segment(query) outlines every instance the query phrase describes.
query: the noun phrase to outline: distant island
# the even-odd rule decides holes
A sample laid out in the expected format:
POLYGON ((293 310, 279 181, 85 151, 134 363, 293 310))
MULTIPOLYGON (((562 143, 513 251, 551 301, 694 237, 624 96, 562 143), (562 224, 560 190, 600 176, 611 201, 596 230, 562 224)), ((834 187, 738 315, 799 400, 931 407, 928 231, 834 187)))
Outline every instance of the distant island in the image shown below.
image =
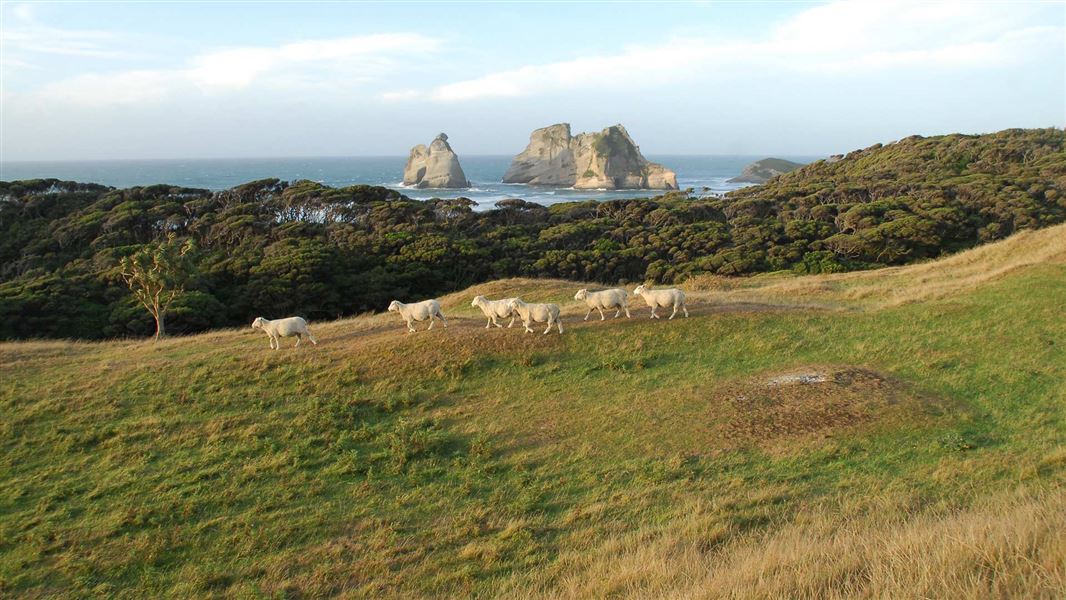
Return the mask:
POLYGON ((803 164, 777 158, 766 158, 750 164, 745 167, 739 176, 729 179, 728 182, 733 183, 748 183, 761 184, 776 176, 792 171, 803 166, 803 164))
POLYGON ((470 185, 460 164, 457 156, 448 143, 448 137, 445 133, 441 133, 427 146, 420 144, 411 149, 408 161, 405 167, 403 181, 404 185, 419 188, 468 188, 470 185))
POLYGON ((527 148, 514 158, 510 167, 503 178, 503 183, 519 183, 536 185, 563 186, 579 189, 650 189, 677 190, 678 186, 675 172, 662 165, 648 161, 641 155, 639 148, 622 125, 614 125, 596 133, 582 133, 572 137, 570 123, 560 123, 532 131, 527 148))

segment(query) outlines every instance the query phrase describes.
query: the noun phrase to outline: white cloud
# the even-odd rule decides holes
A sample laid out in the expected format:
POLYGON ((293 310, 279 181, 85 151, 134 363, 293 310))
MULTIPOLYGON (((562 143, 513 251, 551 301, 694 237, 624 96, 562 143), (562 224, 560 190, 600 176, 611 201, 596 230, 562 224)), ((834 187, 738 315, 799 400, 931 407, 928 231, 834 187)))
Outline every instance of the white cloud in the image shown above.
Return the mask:
POLYGON ((248 47, 225 50, 204 54, 194 59, 192 68, 181 72, 200 87, 244 88, 266 72, 308 64, 341 63, 355 59, 372 63, 374 59, 391 55, 430 52, 436 50, 439 44, 437 40, 413 33, 396 33, 335 39, 315 40, 286 44, 276 47, 248 47))
POLYGON ((12 5, 12 15, 18 19, 24 21, 29 21, 33 19, 33 8, 31 4, 27 3, 20 3, 12 5))
POLYGON ((94 58, 123 59, 143 57, 142 53, 119 49, 121 42, 121 36, 105 31, 64 29, 42 25, 35 18, 33 5, 26 3, 10 5, 11 17, 0 30, 0 40, 3 44, 5 59, 10 62, 26 63, 26 56, 36 54, 94 58))
POLYGON ((116 35, 107 32, 87 30, 71 30, 31 25, 22 27, 5 27, 0 34, 6 53, 27 54, 46 54, 64 56, 121 59, 140 58, 143 54, 115 48, 116 35))
POLYGON ((388 91, 381 94, 381 99, 388 101, 407 101, 416 99, 422 95, 418 90, 410 89, 405 89, 403 90, 398 90, 388 91))
POLYGON ((726 44, 712 45, 700 40, 683 39, 652 47, 632 47, 621 55, 587 57, 543 65, 533 65, 496 73, 478 78, 440 86, 433 90, 432 97, 439 100, 465 100, 484 97, 516 97, 536 92, 579 87, 596 87, 605 85, 630 86, 636 83, 650 84, 665 83, 692 74, 692 68, 716 58, 723 58, 738 51, 738 46, 726 44))
POLYGON ((0 57, 0 66, 12 69, 35 69, 39 67, 23 60, 5 55, 6 56, 0 57))
POLYGON ((1027 12, 1017 5, 965 2, 862 2, 842 1, 810 8, 771 29, 769 36, 760 40, 690 38, 671 40, 656 46, 631 47, 621 54, 586 57, 540 65, 529 65, 433 88, 429 96, 440 101, 456 101, 498 97, 514 97, 554 91, 608 86, 628 88, 638 84, 655 85, 689 81, 702 72, 761 72, 770 77, 772 72, 838 73, 844 71, 902 68, 978 67, 1016 62, 1043 43, 1063 42, 1063 27, 1026 26, 1027 12))
POLYGON ((131 70, 106 75, 88 74, 44 86, 37 95, 41 101, 93 106, 114 104, 119 105, 137 104, 165 99, 175 88, 175 81, 171 74, 165 71, 149 70, 131 70))
POLYGON ((396 33, 296 42, 273 47, 238 47, 208 52, 194 57, 183 67, 171 69, 131 70, 108 73, 86 74, 44 85, 36 94, 43 99, 56 99, 86 105, 133 104, 185 97, 190 93, 226 93, 261 85, 276 90, 286 89, 305 92, 323 86, 341 87, 369 80, 386 71, 398 56, 434 52, 439 46, 439 40, 412 33, 396 33))

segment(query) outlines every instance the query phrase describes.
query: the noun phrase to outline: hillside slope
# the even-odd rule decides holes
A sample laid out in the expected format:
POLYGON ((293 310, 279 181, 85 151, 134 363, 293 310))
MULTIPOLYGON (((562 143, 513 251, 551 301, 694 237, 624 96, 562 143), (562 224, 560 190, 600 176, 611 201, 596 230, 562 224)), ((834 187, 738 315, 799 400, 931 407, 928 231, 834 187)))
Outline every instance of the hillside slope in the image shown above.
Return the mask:
POLYGON ((407 336, 396 315, 381 314, 311 324, 321 344, 270 352, 264 335, 245 328, 152 342, 23 342, 0 346, 0 593, 25 597, 411 597, 467 595, 516 597, 1061 597, 1066 590, 1066 502, 1061 491, 1066 479, 1066 324, 1061 317, 1066 290, 1066 226, 1056 226, 926 264, 856 274, 697 280, 691 289, 693 318, 652 321, 638 298, 633 319, 582 322, 572 281, 515 279, 480 285, 442 299, 452 326, 407 336), (561 302, 568 329, 562 336, 489 329, 468 302, 475 293, 561 302))

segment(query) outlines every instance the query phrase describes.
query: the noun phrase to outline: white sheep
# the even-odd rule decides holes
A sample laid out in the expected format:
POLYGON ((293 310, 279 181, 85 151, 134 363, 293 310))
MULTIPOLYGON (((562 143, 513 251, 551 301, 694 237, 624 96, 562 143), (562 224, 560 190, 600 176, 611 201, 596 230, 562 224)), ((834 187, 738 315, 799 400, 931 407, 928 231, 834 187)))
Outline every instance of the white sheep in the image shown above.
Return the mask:
POLYGON ((391 302, 388 308, 388 312, 398 312, 406 322, 409 332, 415 332, 412 322, 416 321, 420 322, 429 319, 430 323, 427 330, 431 330, 435 323, 434 318, 438 318, 443 322, 445 327, 447 327, 447 321, 437 300, 433 299, 410 304, 405 304, 395 300, 391 302))
POLYGON ((560 309, 558 305, 554 304, 528 304, 518 298, 513 298, 509 300, 509 304, 513 310, 517 312, 522 318, 525 329, 527 333, 532 333, 533 329, 529 326, 534 322, 547 322, 547 327, 543 333, 548 334, 553 324, 557 326, 560 334, 563 334, 563 327, 559 317, 560 309))
POLYGON ((634 295, 642 296, 649 307, 651 307, 651 318, 659 318, 655 311, 659 307, 672 307, 673 311, 669 319, 673 319, 679 308, 683 310, 686 318, 689 316, 685 302, 685 295, 683 291, 675 288, 656 290, 649 289, 644 285, 640 285, 634 290, 634 295))
POLYGON ((628 308, 628 292, 620 288, 614 288, 595 292, 590 292, 586 289, 579 290, 574 296, 575 300, 584 300, 588 307, 588 311, 584 319, 587 320, 593 310, 598 310, 601 317, 601 321, 605 320, 603 309, 607 309, 616 308, 615 318, 618 318, 623 310, 625 311, 627 318, 631 318, 628 308))
POLYGON ((482 295, 478 295, 472 301, 471 306, 480 308, 487 319, 486 329, 493 325, 502 328, 501 324, 497 323, 497 318, 505 318, 510 317, 510 321, 507 327, 510 328, 513 324, 517 315, 508 302, 514 298, 507 298, 499 300, 488 300, 482 295))
POLYGON ((252 328, 262 330, 270 337, 270 349, 277 350, 280 346, 280 337, 289 337, 296 336, 297 340, 294 347, 298 347, 303 337, 307 337, 315 346, 318 342, 311 333, 305 320, 299 316, 273 320, 268 320, 258 316, 252 323, 252 328))

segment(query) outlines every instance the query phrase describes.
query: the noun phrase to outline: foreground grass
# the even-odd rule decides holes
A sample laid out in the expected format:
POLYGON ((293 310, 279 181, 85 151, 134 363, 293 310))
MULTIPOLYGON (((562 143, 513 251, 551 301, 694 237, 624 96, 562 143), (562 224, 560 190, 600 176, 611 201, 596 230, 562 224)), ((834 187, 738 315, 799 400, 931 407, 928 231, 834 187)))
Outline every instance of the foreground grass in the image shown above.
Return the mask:
POLYGON ((1063 485, 1066 473, 1066 330, 1061 313, 1066 291, 1066 229, 1060 226, 926 265, 843 276, 693 282, 693 318, 655 323, 645 318, 575 325, 584 313, 570 298, 576 285, 557 281, 504 280, 444 299, 453 327, 407 336, 394 316, 370 316, 317 326, 320 346, 270 352, 263 337, 247 331, 226 331, 160 342, 0 344, 0 593, 24 596, 204 597, 436 596, 893 597, 1062 597, 1066 588, 1063 485), (518 330, 487 330, 468 303, 474 292, 564 302, 570 326, 565 336, 522 335, 518 330))

